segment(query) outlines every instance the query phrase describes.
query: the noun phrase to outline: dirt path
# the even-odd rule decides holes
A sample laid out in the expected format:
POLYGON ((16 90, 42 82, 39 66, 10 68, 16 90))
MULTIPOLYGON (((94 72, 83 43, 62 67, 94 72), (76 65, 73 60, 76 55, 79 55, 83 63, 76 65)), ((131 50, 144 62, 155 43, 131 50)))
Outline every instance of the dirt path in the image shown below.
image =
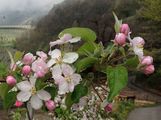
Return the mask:
POLYGON ((137 108, 132 111, 129 115, 128 119, 126 120, 161 120, 161 106, 157 106, 155 107, 140 108, 137 108))

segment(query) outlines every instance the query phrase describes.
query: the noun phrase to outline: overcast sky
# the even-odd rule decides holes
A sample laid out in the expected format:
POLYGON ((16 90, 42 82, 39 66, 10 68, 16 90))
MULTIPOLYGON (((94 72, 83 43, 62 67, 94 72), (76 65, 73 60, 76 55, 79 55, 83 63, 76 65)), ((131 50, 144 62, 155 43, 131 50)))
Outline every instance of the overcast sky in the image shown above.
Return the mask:
POLYGON ((54 3, 55 4, 59 3, 65 0, 0 0, 0 11, 7 10, 20 10, 29 9, 33 9, 42 8, 48 5, 52 5, 49 7, 52 7, 54 3))

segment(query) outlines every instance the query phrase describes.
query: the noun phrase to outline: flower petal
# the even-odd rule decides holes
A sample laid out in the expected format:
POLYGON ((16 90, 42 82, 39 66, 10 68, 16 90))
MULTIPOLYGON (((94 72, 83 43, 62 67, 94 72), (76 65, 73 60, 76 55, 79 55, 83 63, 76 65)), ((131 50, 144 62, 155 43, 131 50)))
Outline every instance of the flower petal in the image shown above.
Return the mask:
POLYGON ((75 62, 78 58, 78 54, 74 52, 68 52, 70 53, 66 53, 63 57, 63 62, 71 64, 71 63, 75 62))
POLYGON ((37 79, 36 76, 31 76, 30 78, 30 82, 32 86, 33 87, 34 87, 37 79))
POLYGON ((64 42, 63 40, 58 40, 60 39, 57 40, 53 42, 51 42, 49 43, 50 47, 52 47, 56 45, 60 45, 65 43, 64 42))
POLYGON ((75 43, 81 40, 81 37, 76 37, 69 40, 70 43, 75 43))
POLYGON ((31 100, 30 100, 32 108, 34 108, 36 110, 40 109, 42 106, 43 105, 42 100, 41 101, 37 95, 33 95, 31 98, 31 100))
POLYGON ((23 81, 19 83, 18 82, 17 86, 19 90, 24 91, 29 91, 32 87, 29 81, 23 81))
POLYGON ((57 62, 53 59, 50 59, 47 64, 48 67, 50 67, 56 63, 57 62))
POLYGON ((50 70, 52 70, 52 74, 53 76, 57 75, 58 76, 62 75, 62 70, 59 64, 57 64, 50 70))
POLYGON ((59 89, 58 93, 60 94, 64 94, 69 92, 68 85, 67 81, 63 81, 60 85, 59 83, 59 89))
POLYGON ((17 96, 17 100, 22 101, 20 102, 24 102, 28 101, 31 96, 31 92, 26 92, 22 91, 18 93, 17 96))
POLYGON ((68 84, 68 88, 70 92, 73 92, 74 88, 74 84, 75 83, 71 82, 68 84))
POLYGON ((139 59, 142 59, 143 57, 143 48, 134 47, 133 50, 134 48, 134 52, 137 56, 138 54, 139 59))
POLYGON ((56 49, 52 51, 48 54, 52 57, 50 58, 59 59, 57 58, 61 57, 61 51, 58 49, 56 49))
POLYGON ((69 65, 65 64, 61 64, 63 65, 60 67, 62 67, 62 71, 64 76, 69 76, 73 74, 74 72, 73 68, 69 65))
POLYGON ((51 95, 47 92, 44 90, 40 90, 38 91, 37 92, 37 96, 42 100, 46 101, 51 99, 51 95))
POLYGON ((61 84, 64 80, 65 82, 65 78, 63 76, 55 75, 53 77, 55 81, 55 84, 61 84))
POLYGON ((80 75, 78 74, 73 74, 71 77, 72 82, 73 80, 74 85, 80 84, 79 83, 82 79, 80 75))

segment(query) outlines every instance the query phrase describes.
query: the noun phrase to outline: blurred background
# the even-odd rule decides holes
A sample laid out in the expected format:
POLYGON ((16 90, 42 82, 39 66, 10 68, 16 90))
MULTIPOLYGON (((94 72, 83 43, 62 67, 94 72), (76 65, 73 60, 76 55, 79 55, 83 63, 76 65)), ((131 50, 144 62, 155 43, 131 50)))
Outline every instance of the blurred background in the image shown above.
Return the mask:
POLYGON ((0 76, 4 74, 4 63, 10 63, 9 58, 5 49, 8 49, 13 52, 17 50, 27 52, 29 51, 34 53, 38 50, 49 51, 49 42, 57 39, 57 34, 64 29, 70 27, 87 27, 93 29, 97 34, 97 42, 102 41, 103 44, 106 45, 114 38, 114 18, 111 11, 114 11, 120 19, 122 19, 124 23, 128 23, 132 31, 132 36, 140 36, 144 38, 146 42, 145 47, 146 51, 144 52, 154 57, 154 63, 156 68, 156 72, 150 76, 146 76, 142 74, 137 73, 136 79, 135 83, 144 88, 153 89, 159 94, 161 90, 161 49, 160 47, 161 43, 161 0, 22 0, 14 0, 10 1, 4 0, 0 0, 0 62, 1 60, 0 69, 0 76))

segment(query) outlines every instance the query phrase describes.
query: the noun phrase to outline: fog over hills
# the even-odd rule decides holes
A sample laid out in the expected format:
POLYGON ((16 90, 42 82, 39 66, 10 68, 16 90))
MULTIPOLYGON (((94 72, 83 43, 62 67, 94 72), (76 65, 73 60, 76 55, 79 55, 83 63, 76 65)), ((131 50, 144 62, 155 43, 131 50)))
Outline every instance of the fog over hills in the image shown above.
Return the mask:
POLYGON ((0 0, 0 25, 9 25, 26 24, 35 24, 40 18, 48 13, 48 12, 54 5, 55 4, 62 2, 64 0, 9 0, 11 1, 5 0, 0 0))

